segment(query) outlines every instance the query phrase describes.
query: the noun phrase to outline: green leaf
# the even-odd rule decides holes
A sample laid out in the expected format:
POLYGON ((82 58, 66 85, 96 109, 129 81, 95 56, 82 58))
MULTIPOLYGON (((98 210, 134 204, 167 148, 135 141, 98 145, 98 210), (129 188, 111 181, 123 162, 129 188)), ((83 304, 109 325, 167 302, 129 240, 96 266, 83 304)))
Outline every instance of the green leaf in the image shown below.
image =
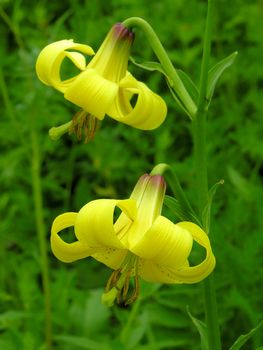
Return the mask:
POLYGON ((198 102, 199 92, 197 87, 190 77, 183 71, 178 69, 176 70, 185 87, 192 99, 195 103, 197 106, 198 102))
POLYGON ((189 220, 189 215, 180 204, 178 200, 170 196, 166 195, 165 196, 164 201, 164 205, 169 208, 176 217, 182 221, 186 221, 189 220))
POLYGON ((171 83, 167 77, 166 81, 171 93, 171 94, 178 105, 189 117, 192 121, 192 117, 191 115, 185 107, 178 96, 177 95, 174 89, 173 88, 171 83))
POLYGON ((256 333, 263 324, 263 319, 259 324, 248 333, 244 335, 241 335, 236 341, 230 348, 229 350, 237 350, 241 349, 242 346, 256 333))
POLYGON ((89 294, 87 298, 86 304, 83 308, 85 312, 84 313, 82 321, 81 321, 83 325, 83 329, 85 329, 85 335, 91 336, 97 333, 106 327, 107 321, 109 319, 110 315, 109 309, 101 303, 101 296, 104 290, 100 289, 95 289, 97 290, 92 290, 89 294))
POLYGON ((176 199, 170 196, 166 195, 164 199, 164 205, 171 210, 171 211, 176 217, 182 221, 192 221, 200 225, 200 223, 197 217, 192 210, 187 210, 187 208, 180 203, 179 200, 176 199))
POLYGON ((136 62, 134 58, 132 57, 130 57, 130 61, 135 65, 143 69, 150 71, 158 71, 164 75, 165 75, 165 77, 169 79, 162 66, 160 63, 151 61, 140 63, 136 62))
POLYGON ((204 350, 209 350, 207 335, 207 328, 206 324, 202 321, 194 317, 190 312, 189 306, 187 306, 187 312, 192 321, 197 329, 200 335, 201 341, 201 349, 204 350))
POLYGON ((202 221, 206 231, 208 232, 210 225, 210 217, 212 202, 215 194, 219 186, 224 184, 224 180, 222 179, 213 185, 210 189, 208 193, 208 200, 205 207, 204 208, 202 214, 202 221))
MULTIPOLYGON (((151 61, 147 62, 139 63, 134 60, 134 58, 130 57, 130 61, 135 65, 146 70, 151 71, 157 71, 163 74, 166 78, 167 83, 172 95, 177 103, 189 116, 191 119, 191 116, 177 95, 175 90, 173 88, 173 83, 169 76, 170 75, 167 75, 161 64, 157 62, 153 62, 151 61)), ((177 69, 176 71, 183 84, 194 102, 197 106, 199 93, 196 86, 192 80, 184 71, 177 69)))
POLYGON ((216 85, 219 79, 225 70, 225 69, 229 67, 233 64, 238 53, 234 52, 219 62, 209 70, 208 75, 207 93, 206 96, 210 104, 215 88, 216 85))
POLYGON ((130 330, 129 336, 127 339, 127 344, 126 346, 127 350, 136 349, 136 347, 139 343, 143 337, 146 332, 147 327, 149 323, 148 316, 146 312, 143 312, 137 319, 133 326, 130 330))
POLYGON ((186 312, 180 311, 182 310, 177 310, 176 315, 176 317, 174 317, 175 313, 173 309, 168 308, 156 303, 157 304, 151 304, 147 305, 148 318, 150 321, 152 325, 156 325, 162 327, 173 329, 186 329, 189 325, 189 321, 185 313, 186 312))
POLYGON ((240 172, 233 168, 234 167, 229 166, 227 169, 230 181, 236 188, 238 192, 242 197, 248 201, 254 200, 253 199, 253 193, 251 183, 251 181, 243 176, 240 172))
POLYGON ((65 344, 71 345, 75 347, 78 347, 89 350, 98 350, 96 349, 105 350, 111 350, 111 349, 108 345, 97 342, 85 337, 72 336, 64 335, 59 335, 61 336, 56 336, 55 338, 57 341, 67 343, 65 344))
POLYGON ((166 349, 171 349, 173 350, 179 348, 179 349, 186 348, 188 343, 185 339, 178 339, 174 340, 166 340, 154 343, 154 347, 153 348, 153 344, 149 344, 140 346, 141 347, 136 347, 136 350, 146 350, 159 349, 157 350, 166 349))
POLYGON ((8 310, 0 315, 0 330, 7 328, 14 323, 19 321, 20 322, 29 316, 28 315, 28 314, 22 311, 8 310))
POLYGON ((184 217, 185 219, 188 218, 188 220, 193 221, 200 225, 200 223, 197 217, 186 196, 177 176, 173 168, 169 166, 168 165, 165 169, 165 178, 171 189, 175 198, 171 197, 168 197, 168 205, 178 218, 182 219, 184 217))

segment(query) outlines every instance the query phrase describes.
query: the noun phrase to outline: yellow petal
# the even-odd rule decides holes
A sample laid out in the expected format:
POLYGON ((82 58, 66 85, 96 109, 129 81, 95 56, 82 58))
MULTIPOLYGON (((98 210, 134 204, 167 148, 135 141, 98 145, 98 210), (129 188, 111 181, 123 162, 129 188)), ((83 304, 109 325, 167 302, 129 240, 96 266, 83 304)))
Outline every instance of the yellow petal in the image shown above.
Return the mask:
MULTIPOLYGON (((139 242, 145 234, 152 226, 154 222, 161 212, 166 187, 164 179, 161 175, 153 175, 155 176, 147 175, 147 183, 143 183, 144 189, 140 199, 136 200, 138 212, 134 221, 130 227, 127 233, 128 241, 129 245, 127 246, 131 249, 139 242)), ((142 180, 140 178, 139 182, 142 180)))
POLYGON ((127 253, 127 250, 122 249, 110 248, 110 247, 104 249, 100 252, 93 254, 92 257, 98 261, 104 264, 110 268, 115 270, 119 269, 127 253))
POLYGON ((129 74, 125 78, 121 80, 119 93, 115 101, 115 105, 110 107, 107 113, 109 116, 116 120, 142 130, 149 130, 154 129, 161 125, 166 118, 167 108, 163 99, 158 95, 153 92, 144 84, 138 81, 129 74), (137 99, 134 106, 131 105, 130 99, 132 95, 136 95, 137 99))
POLYGON ((82 71, 86 68, 86 60, 84 56, 78 52, 65 52, 65 56, 71 60, 76 67, 82 71))
POLYGON ((61 80, 60 71, 61 65, 66 55, 78 68, 83 69, 84 65, 85 57, 78 53, 70 53, 65 50, 76 50, 89 55, 95 54, 91 47, 73 42, 73 40, 61 40, 48 45, 40 52, 36 64, 36 72, 39 78, 44 84, 52 86, 62 92, 64 92, 66 87, 73 79, 68 79, 63 81, 61 80))
POLYGON ((66 91, 64 95, 66 99, 79 106, 89 113, 93 115, 99 119, 103 119, 108 108, 113 102, 116 97, 118 90, 118 84, 105 79, 96 72, 96 70, 87 68, 87 70, 78 75, 74 81, 70 85, 66 91))
POLYGON ((93 58, 92 59, 89 64, 89 68, 94 68, 102 76, 106 79, 110 80, 114 82, 118 82, 125 76, 127 68, 131 45, 133 41, 134 34, 120 23, 116 23, 111 29, 93 58))
POLYGON ((177 277, 181 278, 184 283, 194 283, 198 282, 202 280, 210 274, 213 270, 215 266, 216 261, 212 251, 209 239, 207 235, 200 227, 195 224, 191 222, 181 222, 177 224, 177 225, 184 229, 188 230, 191 234, 194 240, 206 249, 206 257, 203 262, 195 266, 183 268, 175 272, 177 277))
POLYGON ((114 226, 114 211, 117 206, 132 220, 136 214, 136 202, 130 199, 126 200, 120 200, 100 199, 88 203, 81 209, 76 218, 75 225, 75 232, 78 239, 82 242, 91 247, 109 247, 119 249, 126 249, 117 236, 118 233, 114 226))
MULTIPOLYGON (((117 220, 114 225, 115 230, 116 230, 118 237, 125 246, 127 247, 129 246, 129 242, 127 232, 130 228, 131 224, 134 222, 134 218, 130 219, 123 211, 117 220)), ((137 208, 138 208, 141 201, 147 185, 148 184, 150 179, 150 175, 146 174, 144 174, 144 175, 140 177, 135 186, 129 198, 135 201, 136 201, 137 208)))
POLYGON ((182 283, 182 281, 174 276, 172 276, 168 270, 164 267, 153 261, 149 260, 143 260, 141 259, 139 266, 138 272, 142 279, 148 282, 157 283, 173 284, 178 284, 182 283))
POLYGON ((70 262, 90 256, 95 250, 87 246, 85 243, 77 241, 73 243, 67 243, 62 240, 58 234, 61 231, 66 228, 73 226, 77 217, 77 213, 69 212, 58 216, 53 222, 51 230, 51 248, 55 256, 60 260, 64 262, 70 262))
POLYGON ((177 266, 169 266, 162 264, 155 259, 153 260, 142 260, 140 268, 140 273, 141 277, 147 281, 163 283, 195 283, 200 281, 207 277, 213 270, 215 266, 215 259, 211 249, 210 243, 207 234, 198 226, 190 222, 182 222, 175 225, 190 233, 194 240, 205 248, 207 252, 206 257, 203 262, 195 266, 190 267, 187 261, 182 265, 178 268, 177 266))
POLYGON ((173 223, 165 217, 159 216, 155 221, 151 228, 142 236, 137 244, 129 249, 133 252, 133 253, 144 259, 151 260, 162 266, 168 266, 178 268, 185 264, 192 248, 193 240, 191 234, 185 229, 173 223))

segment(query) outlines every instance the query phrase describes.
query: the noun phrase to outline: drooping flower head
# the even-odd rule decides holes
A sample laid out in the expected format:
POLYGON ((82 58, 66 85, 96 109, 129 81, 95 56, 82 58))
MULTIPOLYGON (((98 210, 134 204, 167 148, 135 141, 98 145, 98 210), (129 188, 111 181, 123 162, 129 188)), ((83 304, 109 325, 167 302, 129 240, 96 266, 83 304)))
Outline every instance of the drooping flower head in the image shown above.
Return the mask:
POLYGON ((90 46, 74 43, 73 40, 63 40, 55 42, 45 47, 40 53, 36 63, 36 71, 39 78, 44 84, 51 86, 63 93, 65 98, 76 105, 82 108, 83 112, 78 115, 72 123, 76 125, 83 123, 83 118, 95 118, 101 120, 107 115, 116 120, 139 129, 148 130, 156 128, 164 121, 167 111, 166 105, 162 98, 153 92, 143 83, 135 79, 127 70, 128 61, 130 53, 130 48, 134 39, 134 34, 120 23, 114 25, 106 37, 98 51, 87 65, 85 55, 91 56, 95 53, 90 46), (61 69, 64 58, 68 58, 81 71, 76 76, 63 80, 61 76, 61 69), (137 100, 133 103, 130 102, 133 96, 137 96, 137 100))
POLYGON ((62 261, 70 262, 90 256, 114 270, 107 284, 103 298, 103 302, 111 306, 116 298, 119 303, 129 304, 137 298, 139 291, 139 278, 152 282, 167 283, 196 283, 208 276, 214 268, 215 260, 207 234, 198 226, 191 222, 180 222, 175 224, 161 215, 162 206, 166 187, 164 179, 161 175, 153 175, 145 174, 138 181, 129 199, 122 200, 108 199, 101 199, 92 201, 87 204, 77 213, 65 213, 57 217, 53 223, 51 233, 51 247, 55 256, 62 261), (206 256, 202 262, 194 266, 190 266, 189 259, 194 240, 206 250, 206 256), (70 226, 74 227, 76 241, 72 243, 67 243, 59 236, 59 232, 70 226), (130 291, 130 278, 134 278, 134 290, 130 291), (117 207, 122 211, 118 218, 114 220, 117 207))

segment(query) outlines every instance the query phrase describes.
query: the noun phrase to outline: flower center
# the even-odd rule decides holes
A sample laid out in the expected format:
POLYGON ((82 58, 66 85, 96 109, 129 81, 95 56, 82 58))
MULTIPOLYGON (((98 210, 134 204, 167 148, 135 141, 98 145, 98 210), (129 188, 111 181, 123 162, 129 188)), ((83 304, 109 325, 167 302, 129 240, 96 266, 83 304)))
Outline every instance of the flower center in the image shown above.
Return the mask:
POLYGON ((120 268, 112 272, 112 273, 106 285, 105 290, 102 296, 102 303, 108 306, 113 306, 115 299, 119 305, 128 305, 134 302, 138 297, 140 289, 139 279, 138 272, 138 267, 139 257, 130 252, 128 252, 120 268), (131 279, 133 279, 133 284, 131 284, 131 279))

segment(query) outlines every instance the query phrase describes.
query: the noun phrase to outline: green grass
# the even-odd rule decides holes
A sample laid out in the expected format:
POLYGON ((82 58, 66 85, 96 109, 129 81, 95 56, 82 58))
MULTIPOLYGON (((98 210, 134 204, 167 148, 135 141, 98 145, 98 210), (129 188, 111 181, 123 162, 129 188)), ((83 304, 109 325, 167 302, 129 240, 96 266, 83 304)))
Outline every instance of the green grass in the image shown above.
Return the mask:
MULTIPOLYGON (((131 71, 165 99, 169 109, 167 120, 159 129, 151 132, 142 132, 120 124, 107 118, 102 122, 94 140, 88 144, 82 144, 67 135, 55 143, 48 138, 48 128, 69 121, 77 109, 63 98, 62 94, 40 83, 35 74, 34 64, 39 51, 48 43, 65 38, 89 44, 96 50, 111 26, 131 16, 141 16, 153 26, 176 67, 185 70, 195 82, 199 80, 206 1, 139 1, 131 0, 52 2, 51 1, 0 1, 0 104, 1 108, 0 125, 0 254, 1 258, 0 281, 0 348, 4 350, 47 350, 45 336, 45 294, 42 280, 43 268, 38 232, 42 230, 48 248, 53 349, 70 350, 92 349, 119 350, 200 349, 198 334, 187 313, 186 304, 195 317, 204 318, 201 284, 189 286, 184 285, 166 286, 143 284, 141 299, 131 307, 107 309, 100 304, 100 296, 111 271, 90 258, 66 266, 55 259, 49 249, 49 234, 52 220, 63 211, 78 211, 85 203, 96 198, 126 198, 140 175, 150 170, 154 164, 161 162, 170 163, 177 168, 178 175, 191 201, 195 205, 191 132, 187 118, 175 107, 162 75, 144 71, 130 64, 131 71), (34 213, 40 205, 42 212, 37 221, 34 213)), ((225 72, 219 83, 210 107, 207 132, 209 181, 210 187, 222 178, 226 181, 217 191, 212 210, 212 242, 217 261, 215 276, 223 349, 228 349, 240 334, 245 334, 261 320, 263 315, 261 292, 263 288, 262 232, 263 228, 262 204, 263 144, 263 72, 262 68, 263 52, 262 1, 217 1, 213 34, 211 66, 234 51, 240 51, 235 64, 225 72)), ((144 42, 143 34, 137 31, 132 54, 139 62, 155 59, 151 50, 144 42)), ((255 350, 263 345, 263 335, 260 331, 244 346, 245 350, 255 350)))

